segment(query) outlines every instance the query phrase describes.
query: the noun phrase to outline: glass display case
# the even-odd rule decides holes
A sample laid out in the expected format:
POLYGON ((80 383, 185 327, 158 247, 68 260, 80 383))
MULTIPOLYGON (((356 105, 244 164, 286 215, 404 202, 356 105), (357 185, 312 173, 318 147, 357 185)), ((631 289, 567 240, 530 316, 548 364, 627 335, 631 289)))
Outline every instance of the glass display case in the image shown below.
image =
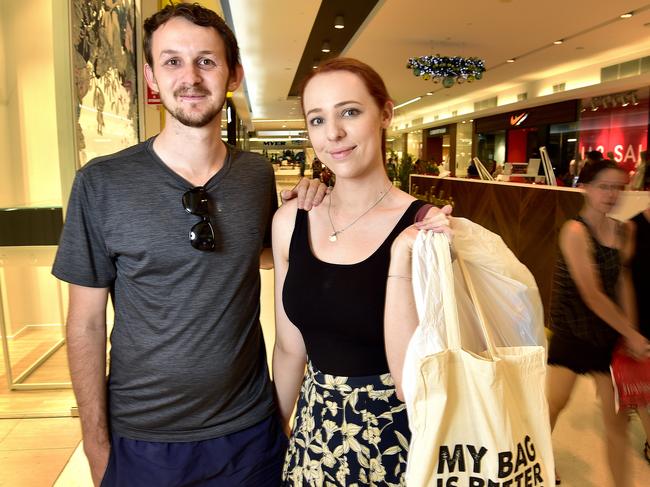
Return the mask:
POLYGON ((70 388, 70 380, 65 352, 65 287, 50 272, 56 252, 58 240, 62 226, 62 211, 60 207, 40 208, 0 208, 0 331, 2 342, 2 373, 10 390, 70 388))

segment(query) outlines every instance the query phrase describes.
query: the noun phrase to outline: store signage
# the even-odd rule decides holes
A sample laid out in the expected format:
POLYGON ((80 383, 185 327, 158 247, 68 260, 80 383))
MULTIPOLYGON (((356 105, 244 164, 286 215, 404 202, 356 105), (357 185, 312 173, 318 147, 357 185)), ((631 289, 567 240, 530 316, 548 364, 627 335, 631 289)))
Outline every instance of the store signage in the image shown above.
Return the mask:
POLYGON ((603 154, 608 158, 610 157, 616 162, 620 164, 625 168, 630 170, 634 168, 637 162, 641 159, 641 155, 645 150, 645 145, 641 143, 640 144, 632 143, 620 143, 613 145, 610 143, 601 143, 598 145, 580 145, 580 150, 581 158, 584 159, 587 153, 593 150, 597 150, 603 154))
POLYGON ((285 141, 265 141, 264 140, 263 145, 268 146, 282 146, 286 145, 287 142, 285 141))
POLYGON ((147 92, 146 96, 147 104, 152 105, 161 104, 160 96, 159 93, 153 90, 148 86, 147 87, 147 92))
POLYGON ((588 107, 593 111, 603 108, 627 107, 631 104, 635 106, 639 104, 637 90, 630 90, 632 91, 622 92, 604 96, 592 97, 588 107))
POLYGON ((447 127, 442 127, 444 128, 437 128, 429 130, 429 136, 431 136, 445 134, 447 133, 447 127))
POLYGON ((528 112, 524 112, 518 115, 512 115, 510 118, 510 125, 513 126, 518 126, 520 125, 528 118, 529 114, 528 112))
POLYGON ((621 105, 605 108, 601 106, 597 111, 587 110, 581 113, 579 128, 579 151, 582 158, 591 150, 597 150, 616 162, 627 172, 633 171, 636 165, 641 158, 641 153, 647 149, 648 127, 648 99, 638 100, 637 105, 631 104, 625 106, 621 105))

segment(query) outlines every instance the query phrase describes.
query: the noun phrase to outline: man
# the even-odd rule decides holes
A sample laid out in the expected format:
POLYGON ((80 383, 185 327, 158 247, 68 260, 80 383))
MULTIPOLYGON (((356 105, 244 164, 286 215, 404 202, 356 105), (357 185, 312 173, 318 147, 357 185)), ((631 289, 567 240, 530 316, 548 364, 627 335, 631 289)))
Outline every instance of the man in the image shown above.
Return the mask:
MULTIPOLYGON (((270 221, 277 204, 272 166, 263 157, 226 146, 220 139, 221 113, 226 93, 239 87, 243 75, 237 43, 232 32, 215 13, 197 5, 179 4, 168 6, 145 21, 145 76, 149 87, 158 91, 167 114, 167 125, 157 137, 112 155, 95 159, 78 172, 71 194, 65 227, 52 273, 71 284, 67 333, 70 370, 80 413, 85 450, 95 485, 116 486, 253 486, 278 485, 286 440, 277 422, 259 320, 259 266, 268 253, 270 221), (110 292, 115 311, 108 388, 106 382, 106 304, 110 292)), ((317 187, 303 182, 299 199, 309 209, 317 187)), ((323 187, 314 199, 322 199, 323 187)))

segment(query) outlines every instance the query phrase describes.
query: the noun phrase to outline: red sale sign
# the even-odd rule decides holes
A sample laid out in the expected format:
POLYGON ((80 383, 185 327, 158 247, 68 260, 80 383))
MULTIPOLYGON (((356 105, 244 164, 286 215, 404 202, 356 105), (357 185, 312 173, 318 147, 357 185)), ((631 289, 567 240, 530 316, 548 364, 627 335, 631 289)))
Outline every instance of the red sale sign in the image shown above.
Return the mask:
POLYGON ((581 115, 579 126, 579 147, 580 155, 584 159, 586 153, 592 150, 597 150, 603 153, 605 157, 612 159, 628 172, 633 171, 636 164, 640 159, 642 152, 647 150, 648 128, 648 98, 638 101, 636 105, 630 103, 625 106, 620 106, 604 108, 600 107, 595 111, 588 108, 581 115))

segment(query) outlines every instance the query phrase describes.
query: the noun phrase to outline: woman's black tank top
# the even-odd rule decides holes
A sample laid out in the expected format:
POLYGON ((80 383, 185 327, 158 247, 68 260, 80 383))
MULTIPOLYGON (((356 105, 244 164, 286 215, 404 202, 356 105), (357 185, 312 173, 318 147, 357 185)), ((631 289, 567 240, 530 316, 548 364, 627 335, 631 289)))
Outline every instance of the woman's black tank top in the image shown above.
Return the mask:
MULTIPOLYGON (((550 310, 551 324, 550 328, 556 333, 564 336, 578 338, 598 347, 606 347, 613 346, 620 334, 600 318, 585 304, 573 279, 561 251, 559 251, 555 271, 550 310)), ((575 220, 583 224, 589 235, 594 253, 593 257, 604 292, 614 303, 618 302, 616 290, 621 266, 620 258, 618 249, 605 246, 600 244, 587 224, 579 215, 575 220)))
POLYGON ((408 208, 388 236, 375 252, 363 261, 353 264, 338 264, 323 262, 315 257, 310 247, 308 212, 298 209, 289 252, 289 265, 282 293, 284 309, 292 323, 301 331, 309 358, 317 369, 328 374, 343 376, 365 376, 385 373, 389 371, 385 353, 383 323, 387 278, 390 260, 390 248, 398 234, 413 223, 417 212, 424 202, 416 200, 408 208))

